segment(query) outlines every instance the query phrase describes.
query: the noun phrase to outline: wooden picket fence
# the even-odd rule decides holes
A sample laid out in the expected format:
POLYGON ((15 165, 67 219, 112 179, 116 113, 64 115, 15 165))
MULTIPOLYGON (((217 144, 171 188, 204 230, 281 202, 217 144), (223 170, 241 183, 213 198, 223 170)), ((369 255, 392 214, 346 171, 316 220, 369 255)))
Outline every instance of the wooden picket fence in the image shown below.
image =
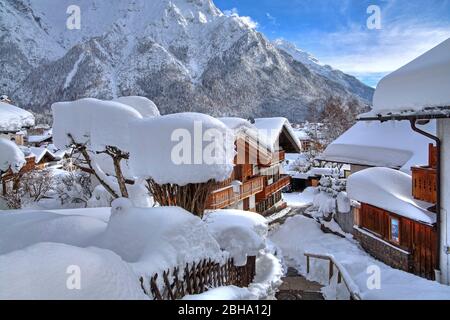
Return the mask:
POLYGON ((256 257, 252 256, 247 258, 247 264, 241 267, 235 266, 233 259, 229 259, 223 266, 211 260, 204 260, 198 263, 187 264, 181 277, 179 268, 174 268, 163 272, 162 278, 163 284, 162 288, 158 286, 158 279, 159 275, 157 274, 150 278, 150 294, 146 291, 143 277, 140 278, 141 285, 144 292, 155 300, 177 300, 182 298, 187 295, 200 294, 217 287, 234 285, 240 287, 248 287, 254 280, 256 269, 256 257))

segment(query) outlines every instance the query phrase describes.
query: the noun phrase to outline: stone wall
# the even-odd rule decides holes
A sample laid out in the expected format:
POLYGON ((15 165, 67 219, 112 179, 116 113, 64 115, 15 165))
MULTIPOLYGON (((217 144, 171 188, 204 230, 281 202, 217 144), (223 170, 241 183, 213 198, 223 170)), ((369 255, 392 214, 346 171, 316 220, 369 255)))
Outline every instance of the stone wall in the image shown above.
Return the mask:
POLYGON ((358 228, 354 228, 353 232, 354 236, 365 250, 375 258, 396 269, 399 269, 410 273, 411 259, 411 255, 407 253, 400 249, 397 249, 380 239, 378 239, 374 236, 369 235, 362 231, 358 228))

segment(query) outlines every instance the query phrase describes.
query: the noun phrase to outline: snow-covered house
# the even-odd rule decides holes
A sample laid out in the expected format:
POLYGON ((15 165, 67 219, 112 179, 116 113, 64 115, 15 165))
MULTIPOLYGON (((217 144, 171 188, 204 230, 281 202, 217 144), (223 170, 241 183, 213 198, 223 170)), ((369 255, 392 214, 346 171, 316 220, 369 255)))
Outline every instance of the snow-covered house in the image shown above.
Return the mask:
MULTIPOLYGON (((411 173, 411 167, 417 165, 425 165, 428 161, 428 147, 430 140, 423 136, 419 135, 412 135, 410 124, 403 122, 394 122, 390 121, 385 123, 373 122, 360 122, 356 124, 336 140, 330 144, 322 154, 316 158, 317 160, 351 165, 351 174, 371 167, 385 167, 400 170, 407 173, 411 173)), ((435 122, 431 122, 422 127, 429 132, 436 132, 436 126, 435 122)))
POLYGON ((236 208, 265 214, 283 206, 282 195, 282 190, 290 185, 290 176, 283 174, 282 163, 285 159, 286 153, 300 153, 301 145, 288 120, 284 118, 265 118, 252 121, 236 118, 221 118, 220 120, 235 132, 237 153, 235 160, 235 166, 232 176, 215 190, 210 197, 208 209, 236 208))
POLYGON ((444 284, 450 285, 450 225, 449 221, 450 203, 450 78, 450 38, 396 71, 390 74, 380 81, 375 93, 373 111, 360 116, 360 121, 379 121, 383 122, 391 120, 402 121, 409 121, 411 128, 410 135, 421 135, 436 143, 436 169, 428 168, 413 170, 413 181, 419 178, 418 173, 422 173, 420 177, 432 182, 436 190, 436 230, 437 238, 435 247, 436 265, 436 279, 444 284), (420 128, 419 125, 433 120, 437 122, 437 134, 420 128), (432 179, 435 174, 435 185, 432 179))
POLYGON ((28 135, 27 138, 28 145, 35 147, 43 147, 41 146, 52 144, 53 138, 52 130, 51 128, 45 129, 47 128, 37 128, 34 130, 27 130, 28 135))
POLYGON ((436 215, 431 209, 434 204, 415 199, 412 195, 411 190, 413 182, 411 176, 397 170, 386 168, 372 168, 356 173, 348 178, 347 191, 350 198, 361 203, 360 207, 355 209, 354 222, 354 235, 364 249, 378 259, 395 268, 430 279, 435 278, 437 237, 436 226, 436 215))
POLYGON ((24 145, 26 133, 22 130, 28 128, 34 125, 35 121, 33 114, 29 112, 17 107, 13 105, 11 100, 7 96, 3 95, 0 99, 0 137, 8 139, 15 142, 18 145, 24 145))
POLYGON ((35 125, 35 120, 33 114, 27 111, 17 107, 7 102, 0 101, 0 136, 10 139, 15 139, 15 135, 23 129, 31 127, 35 125))

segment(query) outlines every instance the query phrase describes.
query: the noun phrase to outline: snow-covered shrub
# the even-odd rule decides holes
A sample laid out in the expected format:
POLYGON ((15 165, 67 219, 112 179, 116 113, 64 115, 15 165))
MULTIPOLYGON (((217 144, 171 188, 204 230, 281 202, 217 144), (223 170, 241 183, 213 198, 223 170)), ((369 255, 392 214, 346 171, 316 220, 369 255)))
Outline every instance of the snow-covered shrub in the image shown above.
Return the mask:
POLYGON ((175 205, 201 217, 205 209, 207 198, 217 183, 228 179, 231 175, 234 165, 235 149, 233 132, 222 122, 210 116, 197 113, 181 113, 134 121, 131 130, 131 141, 139 141, 139 144, 131 144, 130 153, 130 165, 135 176, 147 181, 148 189, 158 203, 163 206, 171 206, 175 205))
POLYGON ((48 196, 54 189, 53 176, 51 170, 47 169, 42 170, 34 170, 24 174, 16 175, 10 183, 7 183, 7 190, 5 190, 5 194, 1 196, 6 202, 10 209, 17 209, 29 207, 34 203, 36 203, 48 196))
POLYGON ((130 123, 135 120, 160 114, 157 108, 150 100, 140 97, 124 97, 114 101, 104 101, 96 99, 82 99, 77 101, 56 103, 52 105, 54 117, 54 143, 60 149, 69 147, 74 150, 74 156, 78 158, 78 164, 89 169, 108 193, 115 199, 121 197, 129 198, 128 185, 134 182, 134 178, 131 174, 128 166, 129 152, 131 144, 141 142, 141 137, 136 140, 130 140, 130 123))
POLYGON ((317 211, 325 220, 330 221, 335 213, 337 212, 338 206, 337 200, 339 195, 346 190, 346 179, 340 179, 338 173, 334 176, 322 176, 318 187, 319 193, 315 197, 313 203, 313 210, 317 211))
POLYGON ((71 205, 75 207, 87 207, 88 201, 92 196, 93 190, 90 175, 81 171, 72 171, 62 175, 56 176, 56 184, 55 193, 63 206, 71 205))
POLYGON ((110 207, 112 202, 114 199, 110 193, 101 185, 98 185, 98 186, 94 188, 91 198, 88 200, 87 205, 89 208, 93 208, 110 207))

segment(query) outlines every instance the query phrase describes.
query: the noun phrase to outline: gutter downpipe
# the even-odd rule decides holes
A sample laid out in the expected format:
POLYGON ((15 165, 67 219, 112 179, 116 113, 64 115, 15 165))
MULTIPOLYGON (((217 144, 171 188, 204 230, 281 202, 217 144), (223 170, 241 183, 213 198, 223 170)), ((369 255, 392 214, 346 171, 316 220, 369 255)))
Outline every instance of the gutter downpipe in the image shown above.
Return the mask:
MULTIPOLYGON (((410 119, 411 126, 412 130, 426 137, 435 141, 437 149, 437 198, 436 209, 437 223, 436 221, 437 227, 437 245, 436 266, 436 270, 440 275, 440 263, 441 253, 443 248, 441 248, 441 141, 438 137, 431 134, 418 128, 416 124, 417 119, 410 119)), ((441 279, 435 279, 441 282, 441 279)))

